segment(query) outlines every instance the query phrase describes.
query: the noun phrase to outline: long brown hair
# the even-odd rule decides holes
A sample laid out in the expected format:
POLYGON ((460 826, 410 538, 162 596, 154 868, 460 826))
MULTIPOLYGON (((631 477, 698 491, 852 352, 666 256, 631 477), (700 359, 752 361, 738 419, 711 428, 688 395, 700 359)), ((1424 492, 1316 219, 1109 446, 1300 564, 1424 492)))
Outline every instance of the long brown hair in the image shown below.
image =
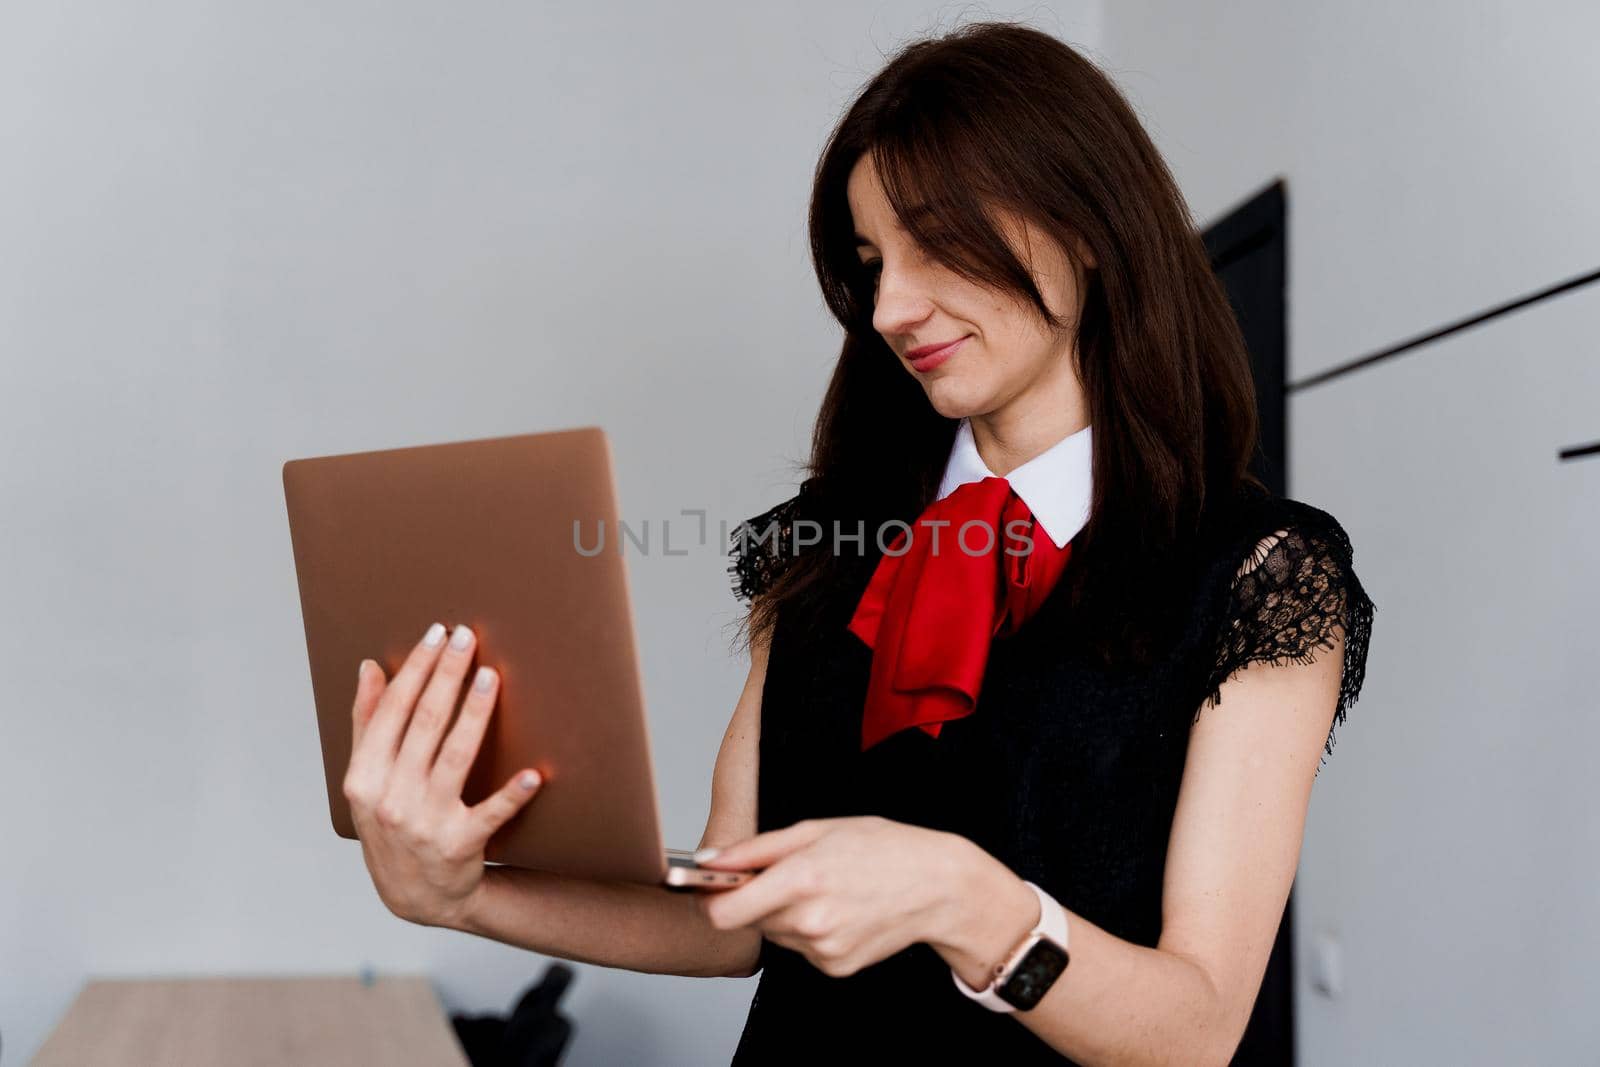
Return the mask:
MULTIPOLYGON (((1028 269, 998 230, 988 210, 997 206, 1024 217, 1060 243, 1079 274, 1082 304, 1076 325, 1078 360, 1094 435, 1093 497, 1089 521, 1073 542, 1070 598, 1102 597, 1108 626, 1092 642, 1105 658, 1145 655, 1160 604, 1174 597, 1165 573, 1200 522, 1209 496, 1263 485, 1247 470, 1258 445, 1254 387, 1241 331, 1178 187, 1135 114, 1108 77, 1066 43, 1023 24, 988 21, 904 45, 859 93, 831 134, 816 168, 809 217, 812 258, 824 299, 846 334, 815 425, 804 491, 829 516, 874 522, 913 520, 933 500, 959 421, 940 416, 872 326, 873 284, 858 258, 846 188, 854 164, 870 151, 887 198, 901 223, 927 254, 968 279, 1026 298, 1053 328, 1073 327, 1051 314, 1028 269), (1073 255, 1077 237, 1095 256, 1093 269, 1073 255)), ((779 610, 810 615, 834 589, 845 560, 828 550, 796 554, 767 593, 754 599, 747 622, 750 635, 769 635, 779 610)))

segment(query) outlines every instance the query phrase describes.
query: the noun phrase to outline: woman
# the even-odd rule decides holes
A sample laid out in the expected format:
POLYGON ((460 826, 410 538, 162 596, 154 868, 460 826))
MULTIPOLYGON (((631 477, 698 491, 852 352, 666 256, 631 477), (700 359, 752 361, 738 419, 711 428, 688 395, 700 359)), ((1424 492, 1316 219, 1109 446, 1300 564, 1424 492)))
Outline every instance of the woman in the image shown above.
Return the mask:
POLYGON ((431 783, 430 763, 472 758, 498 682, 484 667, 448 737, 440 737, 472 654, 472 634, 422 642, 391 684, 364 663, 354 711, 357 741, 346 783, 375 885, 395 914, 587 962, 669 974, 761 976, 735 1063, 873 1059, 1000 1063, 1227 1062, 1244 1032, 1291 885, 1318 759, 1360 688, 1374 607, 1353 571, 1351 544, 1331 514, 1269 493, 1246 470, 1256 449, 1254 396, 1243 340, 1177 189, 1130 109, 1107 79, 1066 45, 1027 27, 986 22, 902 49, 859 95, 833 134, 817 170, 811 213, 812 253, 827 303, 845 329, 844 347, 816 424, 809 474, 795 496, 741 526, 732 549, 737 591, 749 597, 750 673, 717 757, 703 863, 761 872, 740 888, 695 896, 483 865, 483 841, 535 793, 518 779, 473 809, 431 783), (922 532, 946 531, 945 552, 922 532))

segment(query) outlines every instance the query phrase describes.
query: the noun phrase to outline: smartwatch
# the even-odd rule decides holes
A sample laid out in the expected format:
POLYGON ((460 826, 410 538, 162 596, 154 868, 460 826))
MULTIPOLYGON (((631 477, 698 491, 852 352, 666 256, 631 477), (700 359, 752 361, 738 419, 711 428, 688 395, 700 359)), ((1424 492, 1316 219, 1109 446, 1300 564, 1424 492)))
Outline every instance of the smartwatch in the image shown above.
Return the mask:
POLYGON ((952 967, 951 974, 956 986, 965 995, 994 1011, 1005 1013, 1029 1010, 1036 1006, 1069 963, 1066 912, 1055 900, 1032 882, 1025 882, 1039 899, 1040 917, 1034 927, 994 970, 990 984, 982 990, 976 990, 967 985, 952 967))

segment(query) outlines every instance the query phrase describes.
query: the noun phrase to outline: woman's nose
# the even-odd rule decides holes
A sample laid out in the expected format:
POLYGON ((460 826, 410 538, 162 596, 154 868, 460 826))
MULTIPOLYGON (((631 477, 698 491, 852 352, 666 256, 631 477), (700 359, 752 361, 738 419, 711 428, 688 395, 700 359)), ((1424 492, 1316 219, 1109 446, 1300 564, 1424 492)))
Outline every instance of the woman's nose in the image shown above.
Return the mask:
POLYGON ((916 325, 926 319, 932 308, 932 303, 925 289, 902 272, 884 269, 879 277, 873 316, 873 327, 879 333, 887 337, 897 334, 910 333, 916 325))

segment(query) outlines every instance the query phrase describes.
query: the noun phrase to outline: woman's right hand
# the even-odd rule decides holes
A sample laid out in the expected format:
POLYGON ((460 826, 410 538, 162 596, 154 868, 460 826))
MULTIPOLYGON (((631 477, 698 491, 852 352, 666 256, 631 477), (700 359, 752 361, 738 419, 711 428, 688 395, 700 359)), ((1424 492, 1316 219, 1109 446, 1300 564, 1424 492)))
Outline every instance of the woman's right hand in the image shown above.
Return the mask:
POLYGON ((470 807, 462 801, 463 786, 479 749, 498 690, 498 672, 480 666, 454 725, 445 733, 472 659, 475 637, 466 626, 458 626, 446 644, 444 626, 435 623, 389 682, 377 663, 363 659, 353 709, 352 753, 343 786, 373 882, 383 902, 398 917, 424 925, 456 926, 467 912, 483 878, 487 839, 531 799, 541 780, 534 769, 519 771, 493 795, 470 807))

